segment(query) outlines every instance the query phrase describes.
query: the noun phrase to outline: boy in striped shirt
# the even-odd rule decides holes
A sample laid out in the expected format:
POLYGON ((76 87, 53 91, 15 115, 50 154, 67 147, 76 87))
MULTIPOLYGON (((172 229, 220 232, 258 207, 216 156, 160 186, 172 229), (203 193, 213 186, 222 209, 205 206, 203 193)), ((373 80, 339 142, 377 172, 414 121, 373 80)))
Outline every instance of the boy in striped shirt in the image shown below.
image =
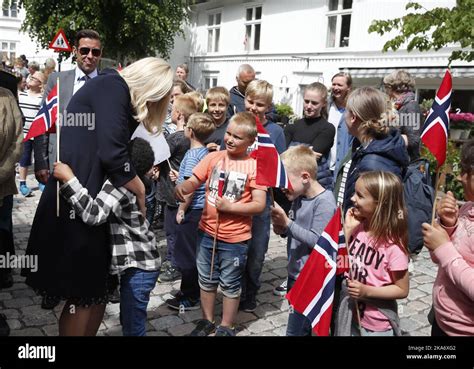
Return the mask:
MULTIPOLYGON (((198 273, 196 264, 197 230, 204 206, 205 198, 205 184, 202 184, 195 192, 187 197, 185 202, 180 203, 178 209, 176 217, 177 227, 175 257, 177 265, 182 275, 180 290, 176 297, 167 300, 166 303, 170 308, 178 310, 182 312, 190 310, 195 310, 200 308, 200 289, 198 281, 198 273)), ((184 134, 190 141, 190 148, 185 155, 181 163, 177 180, 177 184, 181 183, 192 176, 194 167, 209 153, 208 148, 204 145, 204 141, 215 131, 216 127, 211 116, 204 113, 196 113, 191 115, 184 127, 184 134)))

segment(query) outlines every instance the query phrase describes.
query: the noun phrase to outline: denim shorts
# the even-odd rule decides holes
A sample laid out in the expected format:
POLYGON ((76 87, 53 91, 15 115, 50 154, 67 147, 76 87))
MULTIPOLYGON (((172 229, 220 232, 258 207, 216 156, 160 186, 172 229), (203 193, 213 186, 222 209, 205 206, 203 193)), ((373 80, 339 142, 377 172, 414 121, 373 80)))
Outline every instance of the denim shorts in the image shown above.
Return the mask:
POLYGON ((213 236, 199 230, 198 235, 197 264, 199 279, 199 284, 201 289, 208 292, 216 291, 219 285, 224 295, 229 298, 238 298, 241 293, 241 280, 246 264, 248 247, 247 242, 237 243, 227 243, 217 239, 212 277, 210 278, 211 265, 213 245, 213 236))
POLYGON ((33 144, 33 140, 29 140, 23 143, 23 152, 21 157, 19 161, 20 167, 25 167, 23 168, 29 167, 32 163, 33 144))

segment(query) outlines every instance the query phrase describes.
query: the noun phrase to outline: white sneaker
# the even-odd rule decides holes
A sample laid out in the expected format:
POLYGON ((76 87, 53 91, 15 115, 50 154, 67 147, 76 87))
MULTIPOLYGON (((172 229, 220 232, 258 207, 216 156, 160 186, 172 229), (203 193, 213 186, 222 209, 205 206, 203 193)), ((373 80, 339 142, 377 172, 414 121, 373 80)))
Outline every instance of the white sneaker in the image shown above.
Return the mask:
POLYGON ((274 295, 279 296, 285 296, 287 292, 287 280, 285 279, 280 285, 274 288, 273 293, 274 295))

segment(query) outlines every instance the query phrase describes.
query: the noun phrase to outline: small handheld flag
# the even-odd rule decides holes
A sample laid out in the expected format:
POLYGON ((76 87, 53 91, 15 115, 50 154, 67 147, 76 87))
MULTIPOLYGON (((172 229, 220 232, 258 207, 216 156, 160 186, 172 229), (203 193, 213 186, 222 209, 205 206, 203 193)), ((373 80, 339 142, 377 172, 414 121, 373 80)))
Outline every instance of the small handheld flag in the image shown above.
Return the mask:
POLYGON ((449 70, 447 70, 439 88, 427 118, 424 124, 421 135, 421 140, 424 144, 435 157, 439 168, 443 165, 446 159, 448 133, 449 127, 449 112, 451 104, 452 84, 452 79, 449 70))
POLYGON ((313 249, 294 285, 286 296, 290 303, 296 311, 306 316, 311 322, 314 333, 320 336, 328 336, 330 327, 335 286, 336 275, 348 270, 348 268, 340 266, 341 262, 345 265, 346 261, 347 252, 341 220, 341 211, 339 207, 336 212, 329 222, 313 249))
POLYGON ((258 135, 257 136, 257 149, 252 152, 251 156, 257 160, 257 164, 256 183, 259 185, 280 188, 292 189, 292 187, 278 152, 270 137, 270 136, 261 123, 258 118, 256 118, 258 135))
POLYGON ((218 192, 217 196, 220 197, 222 197, 224 193, 225 179, 225 170, 221 169, 219 174, 218 185, 218 192))
POLYGON ((28 133, 24 139, 24 142, 30 139, 41 135, 45 133, 55 133, 55 124, 57 119, 58 107, 57 85, 55 85, 46 98, 37 114, 32 123, 28 133))

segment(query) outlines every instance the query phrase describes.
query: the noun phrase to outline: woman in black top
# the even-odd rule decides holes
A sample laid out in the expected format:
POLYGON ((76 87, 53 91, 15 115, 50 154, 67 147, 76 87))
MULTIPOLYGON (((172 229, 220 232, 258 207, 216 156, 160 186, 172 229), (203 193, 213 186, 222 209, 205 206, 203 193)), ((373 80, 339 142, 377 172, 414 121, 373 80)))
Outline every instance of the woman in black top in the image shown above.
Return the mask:
MULTIPOLYGON (((165 118, 174 74, 170 66, 163 59, 149 57, 138 61, 119 72, 109 70, 90 80, 73 96, 67 108, 67 124, 61 126, 60 159, 71 167, 79 181, 88 191, 91 196, 95 198, 107 177, 116 188, 122 186, 136 194, 140 210, 145 214, 145 187, 131 166, 127 148, 131 135, 140 121, 151 132, 160 127, 165 118), (88 124, 84 124, 85 116, 88 124)), ((59 335, 95 335, 102 319, 107 299, 106 279, 111 258, 107 225, 92 227, 83 223, 64 199, 60 198, 60 216, 56 217, 56 179, 51 175, 40 200, 33 222, 26 254, 38 256, 38 270, 34 273, 25 269, 26 283, 43 296, 60 298, 66 301, 59 323, 59 335)))
POLYGON ((334 126, 327 121, 327 100, 328 92, 326 87, 318 81, 307 86, 304 91, 304 118, 299 120, 285 128, 285 135, 287 147, 300 144, 304 144, 310 146, 316 152, 320 154, 318 173, 318 181, 326 188, 330 188, 332 184, 331 174, 329 170, 328 156, 334 141, 335 131, 334 126))

